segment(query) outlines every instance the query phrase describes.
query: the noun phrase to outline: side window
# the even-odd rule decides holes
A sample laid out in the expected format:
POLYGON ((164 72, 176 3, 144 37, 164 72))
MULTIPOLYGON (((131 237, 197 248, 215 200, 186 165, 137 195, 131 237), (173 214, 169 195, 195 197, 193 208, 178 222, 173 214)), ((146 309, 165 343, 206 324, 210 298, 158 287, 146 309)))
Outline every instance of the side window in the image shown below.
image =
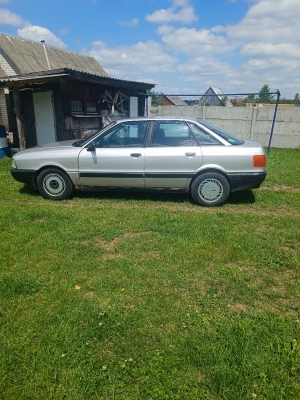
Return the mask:
POLYGON ((117 125, 100 137, 95 140, 95 144, 96 148, 103 148, 136 147, 140 147, 144 146, 144 142, 147 131, 148 130, 149 122, 139 121, 141 122, 130 122, 122 123, 117 125))
POLYGON ((154 125, 153 135, 152 140, 152 147, 165 146, 197 146, 194 136, 192 132, 184 121, 157 121, 154 125))
POLYGON ((192 123, 190 123, 190 126, 197 139, 201 146, 202 145, 220 145, 221 143, 215 138, 205 131, 203 130, 198 126, 192 123))

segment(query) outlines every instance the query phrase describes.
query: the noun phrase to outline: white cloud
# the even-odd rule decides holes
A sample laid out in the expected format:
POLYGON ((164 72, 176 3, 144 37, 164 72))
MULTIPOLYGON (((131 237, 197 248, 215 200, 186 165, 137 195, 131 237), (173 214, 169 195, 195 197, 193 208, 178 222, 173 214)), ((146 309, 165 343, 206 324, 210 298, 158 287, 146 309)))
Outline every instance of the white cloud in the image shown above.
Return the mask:
POLYGON ((221 76, 225 74, 228 76, 234 73, 234 69, 227 63, 219 61, 217 58, 206 56, 201 57, 197 57, 189 60, 185 63, 180 64, 177 68, 179 72, 191 74, 193 77, 197 76, 197 80, 201 79, 205 76, 215 75, 216 73, 221 76))
POLYGON ((269 59, 273 57, 284 58, 286 57, 291 60, 297 58, 295 59, 300 59, 300 46, 296 44, 290 43, 283 43, 275 44, 267 42, 262 42, 258 43, 248 43, 242 46, 240 53, 242 57, 248 58, 252 58, 257 59, 257 58, 264 59, 269 59))
POLYGON ((29 23, 16 14, 11 12, 9 9, 1 8, 0 11, 0 25, 4 24, 6 25, 10 25, 16 27, 21 27, 26 25, 29 24, 29 23))
POLYGON ((219 53, 220 54, 226 54, 231 52, 236 46, 236 44, 229 41, 225 37, 216 35, 211 31, 206 29, 198 30, 194 28, 191 29, 187 28, 180 28, 162 36, 162 40, 167 48, 175 52, 191 56, 196 56, 205 54, 207 55, 219 53))
POLYGON ((152 23, 161 24, 167 24, 177 22, 187 24, 197 21, 198 17, 195 14, 194 9, 190 3, 190 0, 173 0, 173 6, 167 9, 162 9, 158 10, 151 14, 146 16, 145 19, 152 23))
POLYGON ((175 29, 173 26, 167 25, 163 25, 159 27, 156 31, 157 34, 161 36, 169 35, 176 30, 175 29))
POLYGON ((128 21, 121 21, 117 23, 122 26, 126 26, 133 27, 138 25, 139 24, 139 20, 136 18, 133 19, 128 21))
POLYGON ((257 42, 266 41, 275 43, 294 42, 300 39, 300 31, 298 28, 300 20, 300 0, 260 0, 249 9, 242 21, 235 25, 226 27, 222 26, 214 27, 212 30, 216 33, 224 32, 229 37, 244 42, 257 42))
POLYGON ((49 45, 63 49, 67 47, 65 43, 46 28, 38 26, 28 25, 21 29, 18 29, 18 35, 22 38, 31 40, 39 42, 42 40, 45 40, 46 44, 49 45))
POLYGON ((10 1, 8 0, 0 0, 0 4, 8 3, 10 1))
POLYGON ((150 74, 162 72, 168 72, 175 71, 175 67, 178 61, 176 57, 171 56, 166 53, 162 45, 153 41, 141 42, 131 46, 121 46, 114 48, 108 48, 105 43, 101 41, 97 41, 92 44, 92 50, 89 51, 89 55, 95 58, 108 73, 109 75, 125 79, 125 76, 135 76, 146 73, 150 74))
MULTIPOLYGON (((17 31, 18 35, 22 38, 40 42, 41 40, 45 40, 45 42, 49 45, 63 49, 67 47, 65 43, 46 28, 39 26, 35 26, 31 25, 29 21, 26 21, 16 14, 7 9, 0 8, 0 25, 4 24, 19 28, 17 31)), ((0 0, 1 3, 5 2, 5 0, 0 0)))

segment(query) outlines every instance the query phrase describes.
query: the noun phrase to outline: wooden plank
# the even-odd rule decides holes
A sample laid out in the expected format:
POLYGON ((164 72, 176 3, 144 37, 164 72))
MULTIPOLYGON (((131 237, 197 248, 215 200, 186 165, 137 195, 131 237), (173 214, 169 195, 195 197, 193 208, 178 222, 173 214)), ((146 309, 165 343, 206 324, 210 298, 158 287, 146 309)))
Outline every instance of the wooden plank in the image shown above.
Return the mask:
POLYGON ((14 110, 16 115, 17 126, 19 139, 20 150, 22 150, 26 149, 26 142, 24 132, 23 122, 23 118, 21 112, 20 102, 19 89, 15 87, 13 89, 14 106, 14 110))

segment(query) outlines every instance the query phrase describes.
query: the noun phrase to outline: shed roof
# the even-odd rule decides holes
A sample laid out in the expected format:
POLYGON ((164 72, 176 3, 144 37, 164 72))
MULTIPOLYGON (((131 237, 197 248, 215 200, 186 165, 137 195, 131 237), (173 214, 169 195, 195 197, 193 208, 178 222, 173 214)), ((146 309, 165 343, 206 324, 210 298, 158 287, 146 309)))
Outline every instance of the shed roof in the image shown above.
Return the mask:
MULTIPOLYGON (((24 39, 1 33, 0 34, 0 77, 3 77, 40 71, 44 71, 48 69, 47 61, 42 43, 31 41, 24 39)), ((80 54, 56 48, 46 45, 47 53, 51 68, 54 69, 67 68, 95 75, 107 77, 107 74, 95 58, 80 54)))
POLYGON ((0 87, 22 87, 34 84, 59 81, 64 77, 80 81, 107 86, 111 86, 119 88, 129 88, 139 90, 151 90, 155 85, 150 83, 131 81, 118 79, 105 76, 101 76, 88 73, 67 68, 60 68, 60 69, 41 71, 3 77, 0 77, 0 87))

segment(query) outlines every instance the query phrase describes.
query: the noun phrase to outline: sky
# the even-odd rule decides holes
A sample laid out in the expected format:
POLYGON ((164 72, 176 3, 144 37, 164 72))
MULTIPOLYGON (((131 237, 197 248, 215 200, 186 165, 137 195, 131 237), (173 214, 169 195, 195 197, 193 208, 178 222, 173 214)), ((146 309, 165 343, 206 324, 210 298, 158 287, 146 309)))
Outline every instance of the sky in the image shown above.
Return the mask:
POLYGON ((280 90, 282 98, 293 99, 296 93, 300 93, 300 0, 87 0, 0 0, 0 32, 39 42, 45 40, 46 44, 66 50, 95 57, 110 77, 156 84, 154 91, 163 94, 198 95, 203 94, 211 87, 219 88, 225 93, 258 93, 264 84, 268 84, 271 90, 280 90))

